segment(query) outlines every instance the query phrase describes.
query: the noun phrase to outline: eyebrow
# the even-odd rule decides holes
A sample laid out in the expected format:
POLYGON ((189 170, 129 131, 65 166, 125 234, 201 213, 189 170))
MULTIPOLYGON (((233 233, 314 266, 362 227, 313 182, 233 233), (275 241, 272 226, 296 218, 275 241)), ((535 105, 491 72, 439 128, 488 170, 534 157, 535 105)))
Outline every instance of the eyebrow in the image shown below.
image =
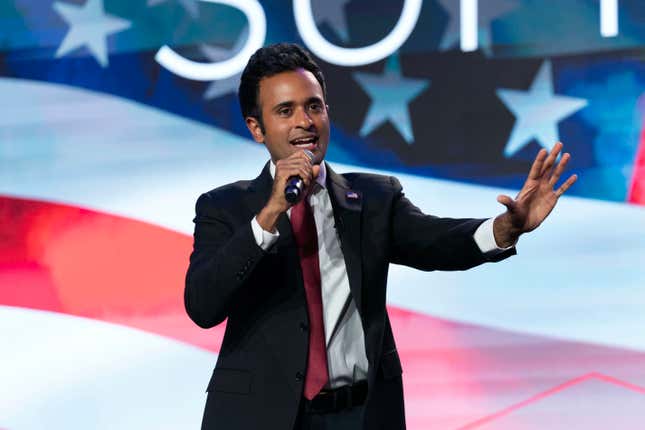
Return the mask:
POLYGON ((282 108, 285 107, 292 107, 295 103, 292 101, 284 101, 286 102, 282 102, 276 105, 272 108, 272 111, 277 111, 282 108))
MULTIPOLYGON (((276 111, 284 107, 292 107, 296 104, 295 103, 294 101, 287 101, 279 103, 272 108, 273 111, 276 111)), ((316 96, 312 96, 305 101, 305 104, 309 104, 313 102, 321 103, 322 104, 323 102, 321 98, 316 96)))

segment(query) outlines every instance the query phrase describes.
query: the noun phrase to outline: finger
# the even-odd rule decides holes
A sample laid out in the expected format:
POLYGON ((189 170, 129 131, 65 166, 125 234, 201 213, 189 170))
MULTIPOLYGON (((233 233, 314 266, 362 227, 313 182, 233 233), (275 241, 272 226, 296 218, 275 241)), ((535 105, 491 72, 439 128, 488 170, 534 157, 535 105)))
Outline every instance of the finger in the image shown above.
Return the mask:
POLYGON ((554 146, 550 152, 549 155, 545 161, 545 162, 541 171, 542 176, 545 172, 546 172, 550 170, 553 166, 558 156, 558 155, 562 148, 563 144, 559 142, 554 145, 554 146))
POLYGON ((505 206, 510 212, 513 212, 515 208, 516 204, 515 200, 514 200, 510 197, 506 195, 500 195, 497 197, 497 201, 501 204, 505 206))
POLYGON ((309 167, 302 166, 298 171, 298 176, 302 179, 305 184, 305 186, 309 186, 310 183, 312 178, 312 169, 309 167))
POLYGON ((565 153, 555 168, 554 171, 549 180, 549 184, 552 188, 558 182, 561 175, 563 173, 570 158, 570 153, 565 153))
POLYGON ((529 179, 538 179, 542 171, 543 164, 545 159, 547 155, 547 151, 545 149, 541 149, 538 153, 532 165, 528 175, 529 179))
POLYGON ((289 161, 285 160, 281 160, 276 164, 276 168, 275 179, 279 182, 286 182, 290 177, 297 176, 301 177, 304 180, 310 177, 311 165, 303 164, 303 160, 293 160, 289 161))
POLYGON ((275 178, 285 178, 292 175, 296 172, 299 167, 299 165, 292 160, 288 159, 283 159, 276 162, 275 178))
POLYGON ((316 165, 312 166, 312 173, 314 178, 317 178, 320 172, 320 167, 319 165, 316 165))
POLYGON ((307 153, 305 150, 298 150, 292 154, 289 158, 291 158, 299 160, 303 160, 307 162, 308 164, 312 164, 312 159, 307 153))
POLYGON ((305 155, 293 155, 285 159, 280 160, 276 163, 276 167, 282 170, 291 169, 295 168, 296 169, 303 167, 312 167, 308 157, 305 155))
POLYGON ((567 191, 572 184, 576 182, 577 178, 578 178, 576 174, 575 174, 571 176, 557 189, 555 193, 558 198, 567 191))

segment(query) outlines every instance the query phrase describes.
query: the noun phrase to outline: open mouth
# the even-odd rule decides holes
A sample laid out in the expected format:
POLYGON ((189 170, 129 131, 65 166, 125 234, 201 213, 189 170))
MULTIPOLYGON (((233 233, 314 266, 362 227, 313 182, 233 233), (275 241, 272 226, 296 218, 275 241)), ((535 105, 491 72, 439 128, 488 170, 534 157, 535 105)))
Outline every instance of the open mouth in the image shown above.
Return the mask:
POLYGON ((311 149, 315 148, 319 140, 318 136, 308 136, 306 137, 302 137, 295 139, 291 140, 290 143, 298 148, 303 149, 311 149))

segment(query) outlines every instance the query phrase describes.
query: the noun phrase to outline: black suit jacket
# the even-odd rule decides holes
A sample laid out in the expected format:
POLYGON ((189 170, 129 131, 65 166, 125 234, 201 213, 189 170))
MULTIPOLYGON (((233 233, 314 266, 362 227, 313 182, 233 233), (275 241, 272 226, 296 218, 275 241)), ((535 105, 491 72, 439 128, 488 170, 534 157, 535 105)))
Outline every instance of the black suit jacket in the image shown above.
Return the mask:
MULTIPOLYGON (((228 318, 226 330, 215 369, 208 385, 208 395, 202 425, 202 429, 269 429, 284 430, 293 428, 303 390, 308 348, 308 318, 301 271, 288 217, 284 213, 278 221, 279 239, 267 253, 255 243, 250 222, 268 200, 272 185, 268 162, 261 174, 253 181, 241 181, 215 189, 200 196, 196 206, 194 244, 186 279, 185 304, 188 314, 195 323, 204 328, 213 327, 228 318)), ((423 270, 463 270, 488 261, 474 242, 473 233, 483 220, 439 218, 424 214, 405 197, 397 179, 393 177, 354 173, 338 175, 327 165, 327 184, 347 269, 350 286, 363 325, 368 363, 368 396, 365 408, 364 429, 397 429, 405 427, 400 363, 386 310, 386 283, 389 263, 403 264, 423 270)), ((494 257, 498 260, 513 254, 512 250, 494 257)))

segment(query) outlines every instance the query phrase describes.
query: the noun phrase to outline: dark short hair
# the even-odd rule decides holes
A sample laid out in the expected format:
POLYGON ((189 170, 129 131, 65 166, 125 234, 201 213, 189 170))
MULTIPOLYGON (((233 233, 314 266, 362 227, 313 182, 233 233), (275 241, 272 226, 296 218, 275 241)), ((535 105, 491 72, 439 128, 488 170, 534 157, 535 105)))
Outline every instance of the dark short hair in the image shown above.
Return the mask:
POLYGON ((258 49, 250 58, 241 76, 238 94, 241 111, 244 118, 251 116, 257 118, 262 125, 261 113, 258 104, 259 86, 261 79, 287 71, 293 71, 302 68, 312 73, 320 84, 323 91, 323 95, 326 101, 326 87, 323 73, 307 51, 297 44, 289 43, 278 43, 258 49))

